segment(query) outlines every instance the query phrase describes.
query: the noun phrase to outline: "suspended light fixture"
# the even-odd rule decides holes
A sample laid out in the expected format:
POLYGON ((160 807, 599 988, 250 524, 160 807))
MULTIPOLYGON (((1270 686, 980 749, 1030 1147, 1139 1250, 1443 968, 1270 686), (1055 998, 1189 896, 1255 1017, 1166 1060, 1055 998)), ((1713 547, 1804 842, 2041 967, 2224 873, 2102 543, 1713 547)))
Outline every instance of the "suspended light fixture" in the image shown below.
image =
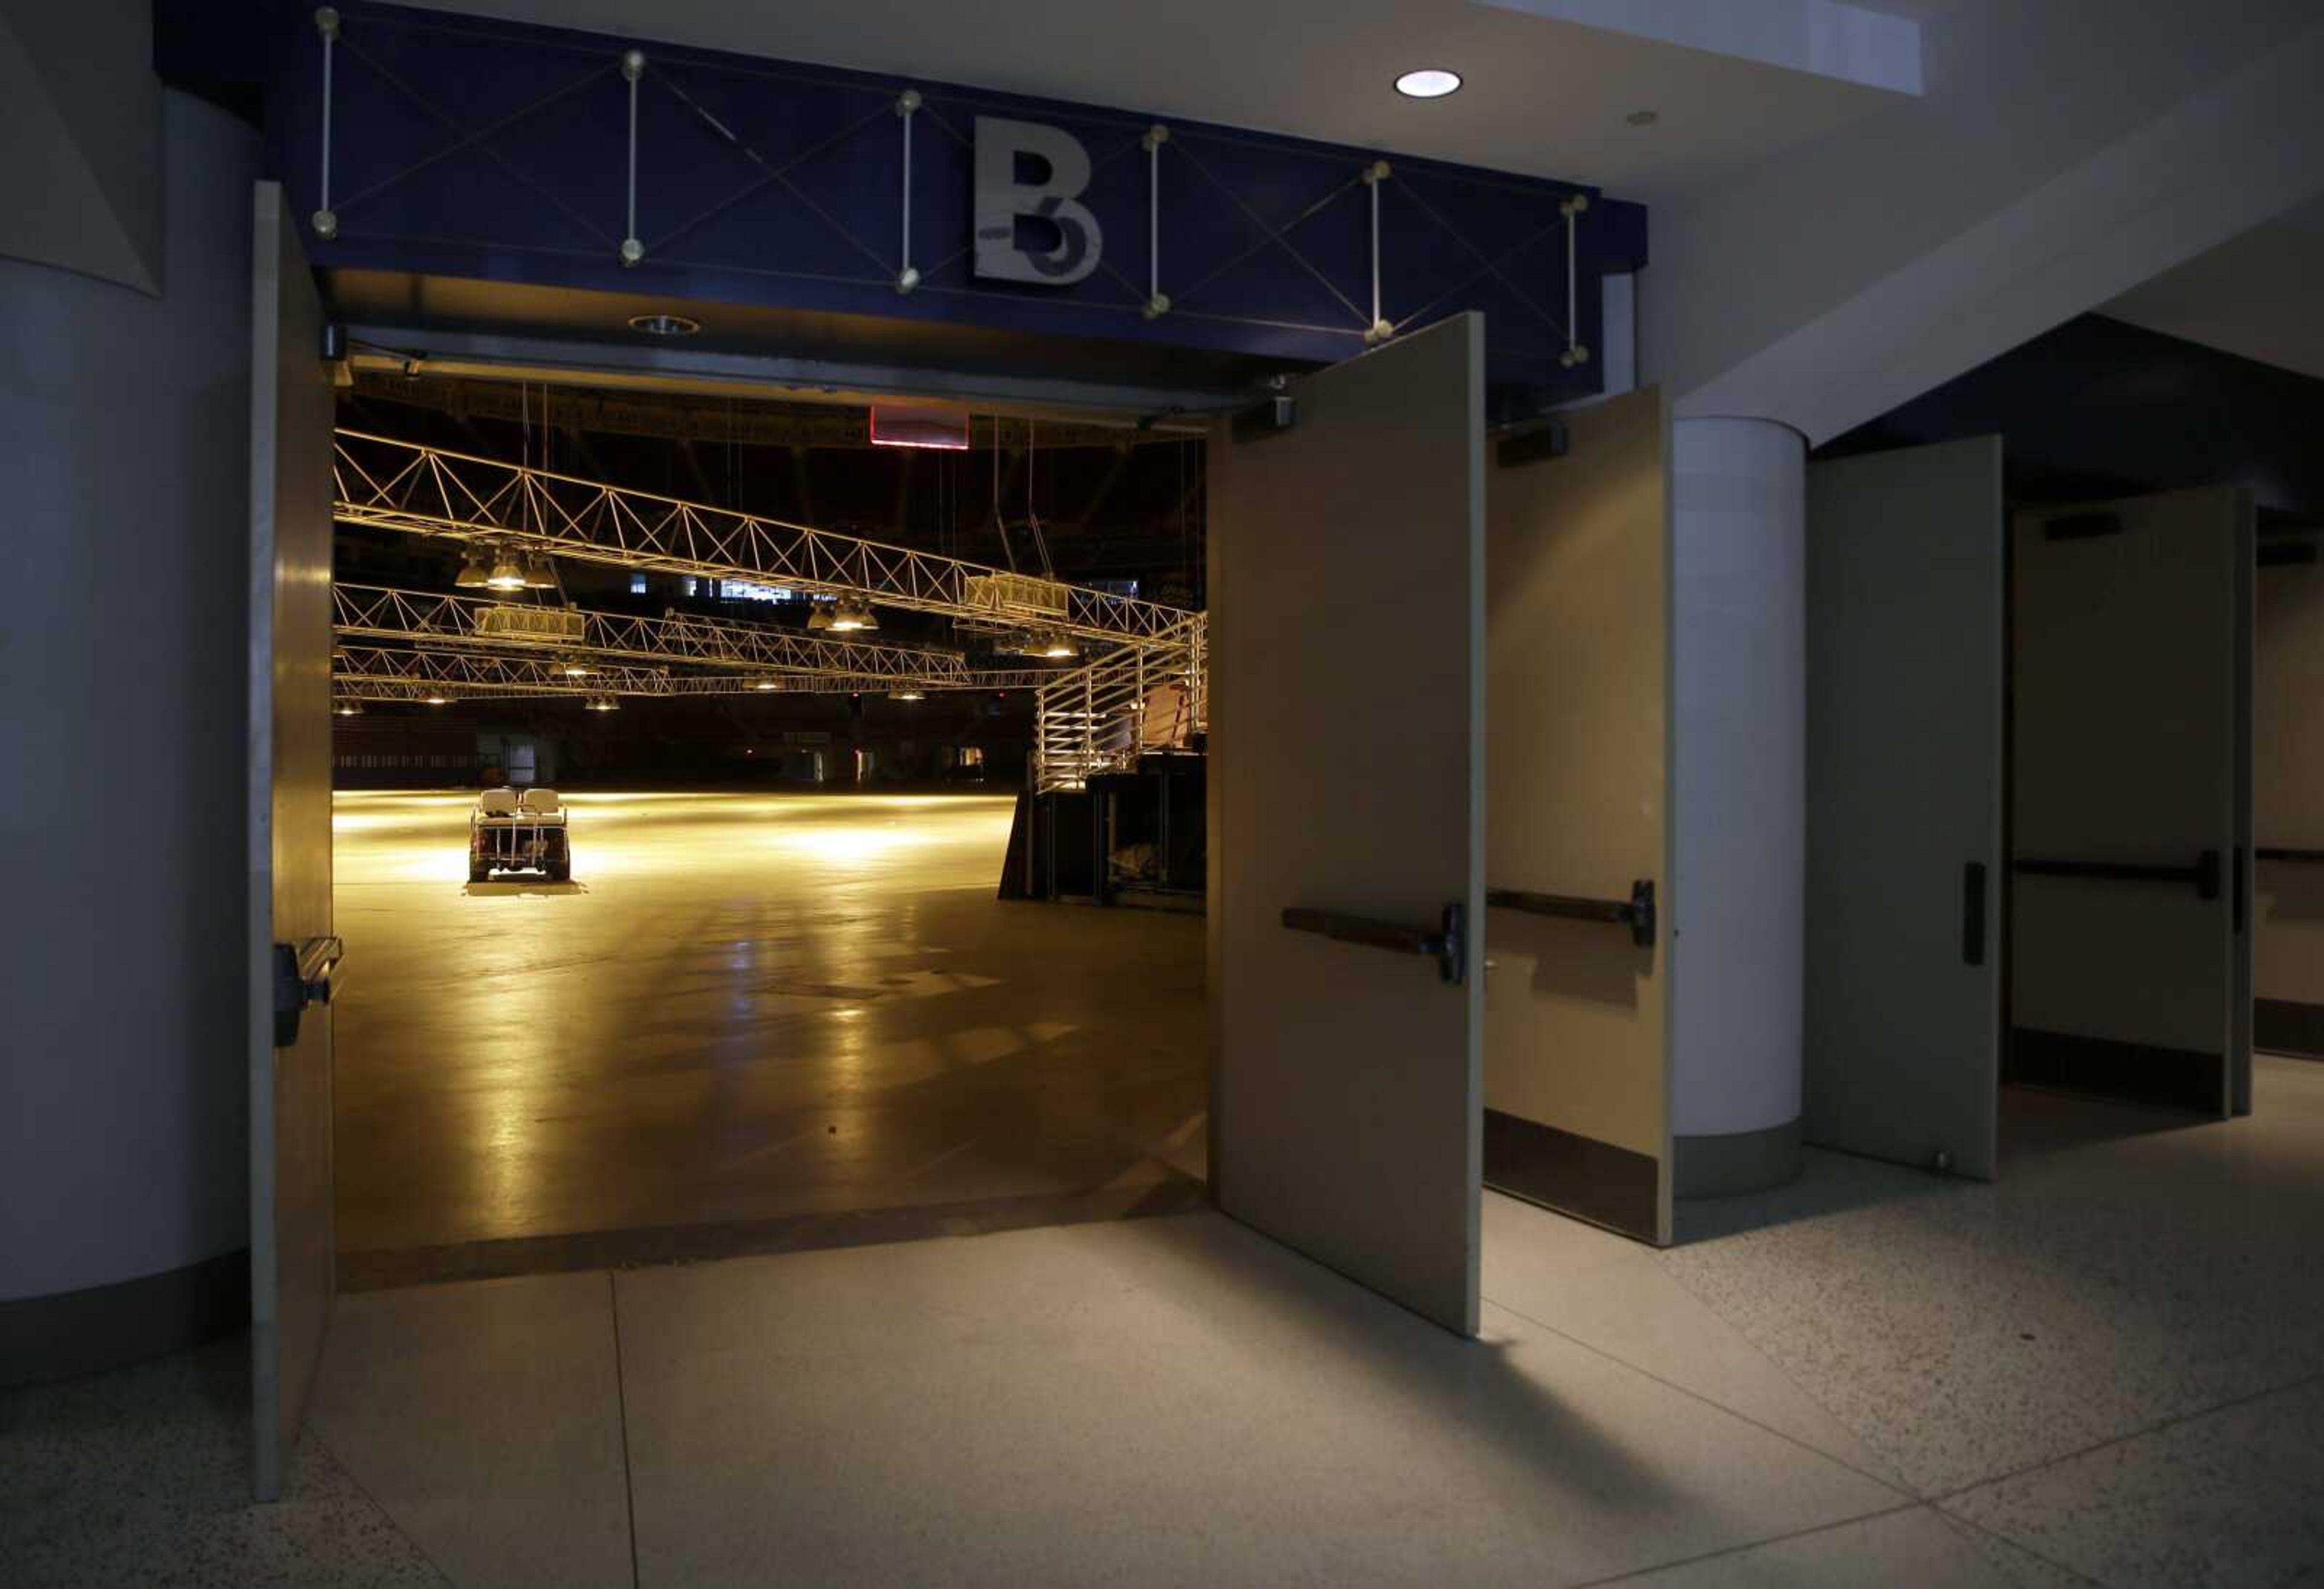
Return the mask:
POLYGON ((591 697, 586 703, 586 709, 591 712, 611 712, 620 709, 618 699, 610 695, 591 697))
POLYGON ((504 547, 498 554, 491 570, 487 583, 491 589, 503 591, 522 590, 527 583, 525 569, 513 549, 504 547))
POLYGON ((455 581, 459 588, 477 589, 489 587, 492 574, 481 548, 472 546, 465 552, 463 564, 455 581))
POLYGON ((834 626, 834 614, 829 608, 818 605, 810 613, 806 625, 808 629, 816 631, 830 630, 834 626))
POLYGON ((1038 638, 1032 655, 1053 659, 1069 658, 1079 655, 1079 647, 1072 637, 1061 631, 1050 631, 1038 638))
POLYGON ((432 693, 424 698, 425 703, 433 706, 442 706, 449 703, 449 697, 442 693, 432 693))
POLYGON ((843 598, 834 606, 828 627, 835 632, 853 632, 879 629, 879 621, 868 602, 849 600, 843 598))
POLYGON ((558 671, 567 678, 580 678, 592 675, 596 670, 578 658, 569 658, 559 665, 558 671))
POLYGON ((924 692, 915 689, 894 692, 890 693, 890 699, 900 702, 918 702, 926 699, 924 692))
POLYGON ((558 585, 558 580, 548 558, 539 553, 527 556, 523 569, 523 586, 530 589, 555 589, 558 585))
POLYGON ((755 691, 764 693, 779 691, 781 687, 779 681, 771 679, 762 679, 756 682, 753 686, 755 691))
POLYGON ((334 714, 342 717, 352 717, 363 714, 363 707, 359 701, 350 698, 344 698, 335 703, 333 709, 334 714))

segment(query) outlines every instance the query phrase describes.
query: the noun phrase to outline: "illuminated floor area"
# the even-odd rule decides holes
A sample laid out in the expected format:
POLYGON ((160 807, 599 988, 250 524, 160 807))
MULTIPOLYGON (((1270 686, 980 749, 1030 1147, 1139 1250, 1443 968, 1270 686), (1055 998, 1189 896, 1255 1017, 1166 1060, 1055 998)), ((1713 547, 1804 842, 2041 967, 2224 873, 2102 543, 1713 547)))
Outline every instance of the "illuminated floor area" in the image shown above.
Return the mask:
POLYGON ((1191 1188, 1164 1160, 1198 1170, 1204 1101, 1202 929, 1199 919, 996 900, 1012 804, 1008 796, 572 793, 573 882, 466 882, 466 794, 345 793, 336 803, 336 896, 349 978, 336 1013, 339 1236, 350 1286, 769 1250, 1043 1223, 1188 1203, 1191 1188))

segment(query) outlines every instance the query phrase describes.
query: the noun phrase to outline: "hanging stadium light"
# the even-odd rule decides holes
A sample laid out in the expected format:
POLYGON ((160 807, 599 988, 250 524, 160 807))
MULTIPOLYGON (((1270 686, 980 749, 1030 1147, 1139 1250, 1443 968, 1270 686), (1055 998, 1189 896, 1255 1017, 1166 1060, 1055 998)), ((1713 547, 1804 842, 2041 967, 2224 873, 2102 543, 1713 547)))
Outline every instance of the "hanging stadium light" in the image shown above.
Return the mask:
POLYGON ((448 704, 450 697, 439 692, 430 693, 423 699, 425 703, 433 706, 441 706, 448 704))
POLYGON ((807 622, 807 628, 810 630, 820 631, 831 629, 834 626, 834 613, 829 608, 819 605, 811 611, 807 622))
POLYGON ((620 709, 618 699, 609 694, 589 698, 586 703, 586 709, 591 712, 611 712, 620 709))
POLYGON ((361 702, 352 698, 344 698, 335 703, 333 709, 335 715, 342 717, 352 717, 364 714, 361 702))
POLYGON ((581 678, 592 675, 597 670, 577 658, 569 658, 559 665, 559 672, 567 678, 581 678))
POLYGON ((1046 658, 1057 659, 1073 657, 1079 655, 1079 647, 1073 638, 1061 631, 1052 631, 1041 638, 1036 654, 1046 658))
POLYGON ((489 587, 491 582, 491 574, 481 548, 472 546, 465 552, 463 564, 455 581, 459 588, 477 589, 489 587))
POLYGON ((889 699, 899 702, 918 702, 926 699, 924 692, 915 689, 891 692, 889 699))
POLYGON ((754 690, 763 693, 779 691, 781 687, 779 681, 770 679, 762 679, 756 682, 753 686, 754 690))
POLYGON ((526 572, 513 549, 503 548, 498 554, 487 581, 490 588, 503 591, 514 591, 525 588, 527 582, 526 572))
POLYGON ((523 569, 523 586, 529 589, 554 589, 558 587, 558 579, 548 557, 537 553, 527 556, 523 569))
POLYGON ((843 599, 834 606, 828 627, 835 632, 853 632, 879 629, 879 621, 868 602, 843 599))

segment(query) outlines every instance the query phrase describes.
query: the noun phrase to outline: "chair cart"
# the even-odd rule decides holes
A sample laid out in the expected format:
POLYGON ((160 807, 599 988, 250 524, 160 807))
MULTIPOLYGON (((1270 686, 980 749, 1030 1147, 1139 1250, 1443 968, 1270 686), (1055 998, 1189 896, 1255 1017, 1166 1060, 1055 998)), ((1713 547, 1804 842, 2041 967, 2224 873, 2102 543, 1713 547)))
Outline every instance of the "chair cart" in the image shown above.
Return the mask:
POLYGON ((557 883, 570 879, 571 867, 567 816, 553 789, 533 788, 520 792, 502 786, 482 792, 471 818, 469 882, 484 882, 495 872, 536 872, 557 883))

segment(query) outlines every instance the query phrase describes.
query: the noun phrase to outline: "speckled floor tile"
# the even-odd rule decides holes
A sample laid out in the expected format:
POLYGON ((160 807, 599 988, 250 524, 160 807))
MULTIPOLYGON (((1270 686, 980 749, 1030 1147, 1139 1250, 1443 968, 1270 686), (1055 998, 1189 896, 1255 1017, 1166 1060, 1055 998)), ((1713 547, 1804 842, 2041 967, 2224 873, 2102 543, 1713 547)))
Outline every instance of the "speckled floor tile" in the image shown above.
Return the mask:
POLYGON ((300 1440, 291 1461, 284 1502, 263 1507, 250 1502, 247 1339, 238 1338, 116 1373, 0 1394, 0 1580, 14 1589, 144 1585, 445 1585, 448 1581, 368 1497, 311 1433, 300 1440))
POLYGON ((309 1408, 309 1425, 393 1520, 458 1583, 470 1585, 542 1584, 559 1589, 625 1589, 632 1582, 626 1478, 609 1277, 602 1272, 539 1276, 342 1296, 309 1408))
POLYGON ((2117 1589, 2218 1589, 2324 1584, 2324 1383, 2317 1382, 2199 1416, 1969 1492, 1946 1502, 1947 1510, 2117 1589))
POLYGON ((1786 1377, 1772 1361, 1671 1276, 1651 1247, 1492 1192, 1486 1193, 1483 1219, 1483 1291, 1486 1298, 1582 1344, 1728 1409, 1888 1483, 1899 1483, 1892 1465, 1786 1377))
POLYGON ((1943 1181, 1907 1170, 1817 1153, 1801 1183, 1774 1195, 1686 1207, 1680 1245, 1659 1261, 1926 1496, 1947 1493, 2324 1370, 2324 1066, 2261 1060, 2254 1118, 2209 1124, 2024 1094, 2007 1098, 2003 1174, 1991 1185, 1943 1181))
POLYGON ((1967 1533, 1928 1507, 1913 1507, 1609 1581, 1626 1589, 1864 1589, 1870 1585, 1895 1585, 1912 1589, 2024 1589, 1967 1538, 1967 1533))
POLYGON ((623 1272, 617 1278, 642 1584, 1570 1584, 1884 1509, 1896 1493, 1831 1460, 1489 1304, 1482 1340, 1460 1340, 1214 1214, 623 1272))

